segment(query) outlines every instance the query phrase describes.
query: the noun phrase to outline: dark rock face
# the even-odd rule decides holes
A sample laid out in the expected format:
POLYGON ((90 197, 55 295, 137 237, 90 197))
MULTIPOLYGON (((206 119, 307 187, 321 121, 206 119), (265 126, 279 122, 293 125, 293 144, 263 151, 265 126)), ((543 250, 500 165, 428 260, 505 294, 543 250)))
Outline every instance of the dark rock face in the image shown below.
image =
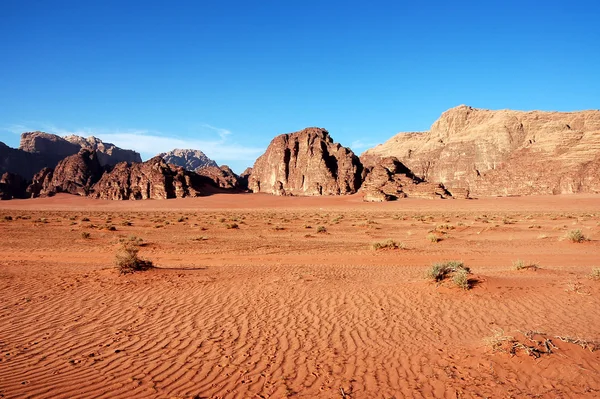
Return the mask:
POLYGON ((197 174, 204 176, 210 179, 214 182, 217 187, 228 189, 239 189, 240 187, 239 177, 226 165, 222 165, 221 167, 210 166, 199 168, 196 171, 197 174))
POLYGON ((335 195, 356 193, 361 184, 362 164, 350 149, 342 146, 338 143, 334 143, 327 130, 320 128, 308 128, 298 132, 280 135, 273 139, 266 151, 255 163, 251 174, 248 180, 248 188, 255 193, 261 192, 279 195, 335 195))
POLYGON ((46 167, 37 172, 34 176, 31 184, 27 187, 27 191, 28 197, 32 198, 39 197, 43 193, 45 194, 51 192, 50 187, 52 179, 53 173, 53 169, 46 167))
POLYGON ((243 171, 238 180, 240 189, 246 191, 248 190, 249 178, 252 172, 253 168, 249 167, 243 171))
POLYGON ((23 198, 27 198, 26 191, 26 183, 24 179, 20 176, 12 173, 7 172, 2 175, 0 179, 0 200, 6 200, 23 198))
POLYGON ((213 186, 212 181, 205 177, 176 166, 167 164, 162 158, 157 156, 145 162, 132 164, 122 163, 117 164, 110 172, 106 172, 94 186, 91 196, 95 198, 115 200, 167 199, 172 198, 195 197, 200 196, 203 190, 210 190, 213 186))
POLYGON ((200 168, 209 167, 218 167, 217 163, 206 156, 202 151, 189 149, 174 149, 174 150, 164 153, 159 154, 158 156, 163 158, 167 163, 182 167, 186 170, 191 171, 195 171, 200 168))
MULTIPOLYGON (((11 148, 0 142, 0 175, 7 172, 17 174, 26 179, 30 179, 37 172, 48 164, 48 160, 41 154, 30 153, 17 149, 11 148)), ((55 160, 58 162, 59 158, 55 160)))
POLYGON ((94 137, 84 138, 77 136, 68 136, 64 138, 56 135, 40 132, 30 132, 21 134, 21 141, 19 149, 13 149, 0 142, 0 173, 9 172, 18 174, 29 180, 44 167, 55 168, 60 161, 68 156, 77 154, 82 149, 87 149, 91 151, 96 151, 99 161, 102 166, 115 164, 122 161, 131 162, 141 162, 141 156, 135 151, 121 149, 109 143, 105 143, 94 137))
POLYGON ((363 200, 370 202, 378 202, 394 200, 406 197, 431 198, 447 198, 452 196, 442 185, 426 182, 416 176, 403 164, 396 157, 387 157, 380 160, 376 165, 369 169, 360 190, 364 195, 363 200))
POLYGON ((441 183, 454 194, 479 196, 561 194, 583 192, 600 193, 600 179, 597 172, 600 165, 600 111, 561 112, 523 111, 502 110, 496 111, 459 106, 443 113, 427 132, 415 133, 401 133, 362 154, 361 160, 365 166, 373 166, 381 157, 395 156, 418 176, 428 181, 441 183))
POLYGON ((96 152, 83 149, 77 154, 69 156, 60 161, 57 166, 53 171, 46 168, 42 170, 34 176, 33 183, 27 188, 32 197, 43 196, 51 196, 57 193, 68 193, 77 195, 86 196, 91 192, 91 186, 100 179, 104 170, 100 164, 96 152))

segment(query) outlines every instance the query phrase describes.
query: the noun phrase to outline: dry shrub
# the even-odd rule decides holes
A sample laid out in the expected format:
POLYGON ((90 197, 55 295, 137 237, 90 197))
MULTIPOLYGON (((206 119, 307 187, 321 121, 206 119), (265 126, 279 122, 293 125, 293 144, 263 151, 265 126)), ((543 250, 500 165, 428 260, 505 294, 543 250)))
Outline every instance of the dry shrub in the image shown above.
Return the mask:
POLYGON ((139 250, 139 245, 133 241, 129 241, 123 243, 116 255, 115 262, 120 274, 126 274, 140 271, 144 271, 154 267, 152 261, 143 259, 138 256, 139 250))
POLYGON ((470 268, 466 267, 463 262, 457 261, 448 261, 443 263, 436 263, 431 266, 431 268, 427 270, 425 275, 427 279, 429 279, 440 282, 449 277, 452 277, 452 281, 459 287, 463 289, 467 289, 471 288, 470 282, 468 277, 470 273, 470 268))
POLYGON ((384 249, 404 249, 406 248, 405 244, 401 242, 397 242, 391 239, 389 239, 383 242, 377 242, 373 243, 371 247, 375 250, 384 249))

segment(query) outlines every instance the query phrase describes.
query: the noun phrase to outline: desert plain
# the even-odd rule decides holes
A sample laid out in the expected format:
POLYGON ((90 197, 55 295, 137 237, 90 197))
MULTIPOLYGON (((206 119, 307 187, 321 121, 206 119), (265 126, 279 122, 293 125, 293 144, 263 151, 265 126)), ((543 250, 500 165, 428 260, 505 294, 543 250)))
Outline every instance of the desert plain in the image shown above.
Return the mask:
POLYGON ((358 195, 331 197, 281 197, 259 194, 219 195, 197 198, 140 201, 106 201, 61 194, 54 197, 0 202, 0 398, 433 398, 600 398, 600 282, 591 272, 600 267, 600 196, 591 194, 446 200, 406 199, 385 203, 364 203, 358 195), (115 266, 115 255, 124 242, 139 241, 140 256, 153 262, 156 269, 121 275, 115 266), (451 280, 436 282, 424 276, 435 262, 462 261, 471 271, 468 290, 455 286, 451 280), (565 237, 578 229, 587 239, 575 243, 565 237))

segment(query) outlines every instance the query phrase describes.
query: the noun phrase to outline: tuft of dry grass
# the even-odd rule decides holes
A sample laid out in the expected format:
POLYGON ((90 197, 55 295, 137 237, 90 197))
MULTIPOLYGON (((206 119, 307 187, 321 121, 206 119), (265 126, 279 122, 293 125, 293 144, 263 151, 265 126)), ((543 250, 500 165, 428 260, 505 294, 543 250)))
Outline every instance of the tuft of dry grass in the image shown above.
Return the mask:
POLYGON ((600 282, 600 268, 593 268, 591 274, 590 273, 590 278, 594 280, 599 280, 600 282))
POLYGON ((128 241, 123 243, 122 244, 120 250, 116 253, 115 262, 120 274, 126 274, 140 271, 144 271, 154 267, 151 261, 143 259, 138 256, 139 250, 139 245, 134 241, 128 241))
POLYGON ((588 239, 582 232, 580 229, 575 229, 577 230, 572 230, 567 233, 565 237, 567 239, 575 243, 581 243, 587 241, 588 239))
POLYGON ((381 242, 376 242, 371 245, 371 246, 373 250, 386 249, 404 249, 406 248, 405 244, 401 242, 397 242, 391 239, 381 242))
POLYGON ((521 270, 526 269, 537 270, 539 267, 539 265, 535 263, 531 262, 526 262, 522 260, 518 259, 519 260, 514 261, 512 265, 514 270, 521 270))
POLYGON ((427 240, 428 240, 433 243, 436 243, 442 240, 442 238, 435 234, 431 233, 426 236, 427 240))

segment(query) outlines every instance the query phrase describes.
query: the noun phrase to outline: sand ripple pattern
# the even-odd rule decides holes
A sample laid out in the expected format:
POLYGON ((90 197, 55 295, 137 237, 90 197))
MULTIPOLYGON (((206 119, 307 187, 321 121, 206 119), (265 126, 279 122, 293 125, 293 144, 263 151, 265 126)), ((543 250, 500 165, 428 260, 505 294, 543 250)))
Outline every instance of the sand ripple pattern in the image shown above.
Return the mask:
MULTIPOLYGON (((200 271, 157 270, 141 275, 120 277, 113 270, 71 271, 61 276, 37 273, 22 280, 15 271, 24 268, 18 264, 4 264, 0 276, 0 398, 171 398, 315 397, 340 398, 342 389, 349 398, 434 397, 473 397, 490 391, 499 374, 472 373, 479 368, 490 369, 490 363, 481 358, 468 367, 469 350, 480 351, 481 338, 491 334, 492 327, 558 329, 561 324, 590 335, 597 326, 586 324, 586 313, 597 309, 598 301, 591 298, 585 305, 570 309, 568 300, 549 303, 546 297, 534 291, 509 297, 500 292, 455 295, 421 281, 421 268, 382 266, 235 266, 209 267, 200 271), (452 360, 461 358, 460 368, 452 360)), ((569 397, 592 396, 600 392, 600 368, 597 355, 581 359, 581 387, 577 390, 562 388, 559 380, 520 375, 505 367, 503 379, 528 379, 530 388, 569 397)), ((527 397, 527 391, 515 391, 507 386, 504 393, 527 397)))

